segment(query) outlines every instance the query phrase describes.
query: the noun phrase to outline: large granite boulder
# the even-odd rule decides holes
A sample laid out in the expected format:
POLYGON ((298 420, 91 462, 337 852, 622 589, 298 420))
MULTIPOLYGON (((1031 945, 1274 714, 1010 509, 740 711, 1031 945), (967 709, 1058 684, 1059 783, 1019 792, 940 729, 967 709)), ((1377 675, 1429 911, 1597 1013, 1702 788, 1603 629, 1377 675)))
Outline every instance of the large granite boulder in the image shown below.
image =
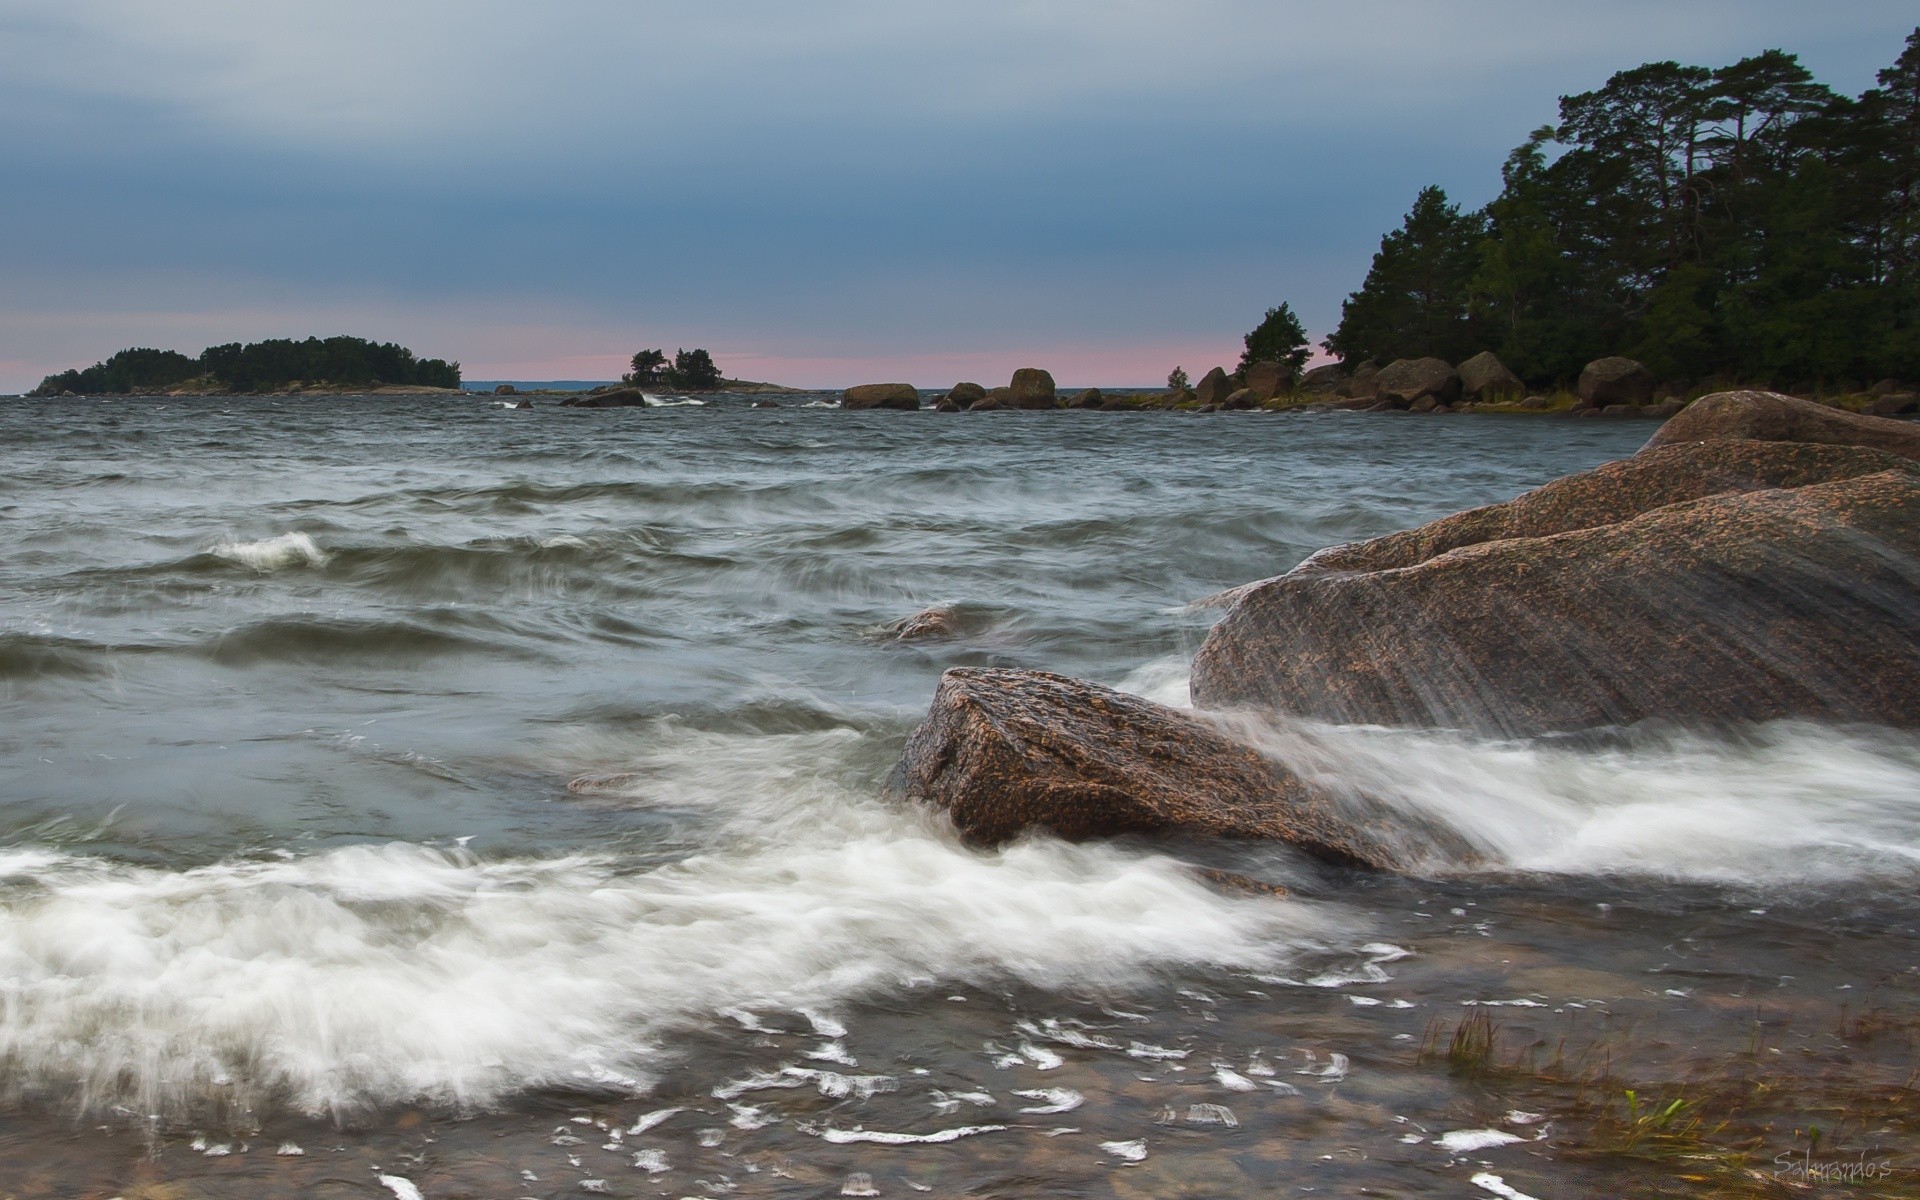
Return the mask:
POLYGON ((1236 388, 1223 368, 1215 367, 1208 372, 1193 389, 1196 400, 1201 406, 1210 405, 1219 406, 1236 388))
POLYGON ((1343 813, 1343 805, 1203 719, 1128 694, 1049 673, 1006 669, 954 668, 943 674, 925 722, 913 733, 886 786, 889 794, 942 807, 965 838, 992 845, 1040 828, 1070 839, 1137 833, 1175 833, 1285 840, 1321 857, 1345 863, 1383 867, 1401 866, 1402 857, 1385 838, 1343 813))
POLYGON ((647 407, 650 403, 642 391, 635 388, 619 388, 610 390, 590 392, 561 401, 561 407, 605 409, 631 407, 647 407))
POLYGON ((861 385, 849 388, 843 393, 841 408, 851 410, 884 409, 909 410, 919 410, 920 402, 918 392, 912 385, 903 383, 886 383, 861 385))
POLYGON ((1577 384, 1579 406, 1585 408, 1604 408, 1610 405, 1645 405, 1652 400, 1656 382, 1651 372, 1638 361, 1622 357, 1608 357, 1591 362, 1583 370, 1577 384))
POLYGON ((1461 379, 1463 398, 1475 401, 1519 400, 1525 393, 1525 384, 1491 351, 1484 351, 1460 364, 1457 369, 1461 379))
POLYGON ((1277 362, 1255 362, 1248 366, 1244 374, 1244 386, 1253 393, 1255 400, 1260 403, 1273 399, 1292 381, 1287 365, 1277 362))
POLYGON ((955 404, 963 409, 986 396, 986 389, 977 383, 963 381, 954 385, 947 397, 955 404))
POLYGON ((1920 472, 1892 455, 1806 446, 1782 454, 1724 442, 1725 470, 1763 487, 1660 503, 1705 485, 1687 481, 1716 450, 1656 453, 1528 494, 1502 512, 1479 510, 1394 539, 1319 555, 1288 575, 1240 589, 1228 614, 1205 638, 1191 674, 1194 701, 1205 708, 1251 707, 1339 722, 1452 727, 1505 736, 1524 736, 1658 719, 1711 725, 1791 717, 1920 726, 1920 472))
POLYGON ((1036 368, 1020 368, 1015 371, 1010 384, 1011 398, 1010 407, 1036 410, 1057 408, 1057 393, 1054 379, 1049 372, 1036 368))
POLYGON ((1399 359, 1381 370, 1377 378, 1375 392, 1378 398, 1392 401, 1396 407, 1407 408, 1423 399, 1431 397, 1436 404, 1451 404, 1460 398, 1462 385, 1460 374, 1450 365, 1440 358, 1399 359))
POLYGON ((1079 393, 1068 402, 1067 407, 1077 409, 1101 409, 1105 404, 1105 396, 1099 388, 1088 388, 1079 393))
POLYGON ((1301 375, 1298 386, 1300 391, 1320 395, 1341 395, 1350 377, 1345 368, 1340 363, 1328 363, 1308 370, 1301 375))
POLYGON ((1920 424, 1854 413, 1775 393, 1755 391, 1732 391, 1701 397, 1667 422, 1648 440, 1647 449, 1687 442, 1751 439, 1863 446, 1879 449, 1913 460, 1920 460, 1920 424))
POLYGON ((1381 571, 1413 566, 1462 547, 1515 538, 1538 538, 1622 522, 1666 506, 1726 493, 1798 487, 1859 477, 1903 466, 1901 459, 1876 450, 1782 442, 1732 441, 1649 447, 1634 456, 1555 480, 1515 499, 1460 512, 1413 529, 1364 541, 1330 547, 1313 554, 1290 573, 1295 575, 1381 571))
POLYGON ((1379 376, 1382 368, 1372 360, 1365 360, 1356 366, 1345 379, 1341 390, 1347 398, 1373 400, 1379 398, 1379 376))

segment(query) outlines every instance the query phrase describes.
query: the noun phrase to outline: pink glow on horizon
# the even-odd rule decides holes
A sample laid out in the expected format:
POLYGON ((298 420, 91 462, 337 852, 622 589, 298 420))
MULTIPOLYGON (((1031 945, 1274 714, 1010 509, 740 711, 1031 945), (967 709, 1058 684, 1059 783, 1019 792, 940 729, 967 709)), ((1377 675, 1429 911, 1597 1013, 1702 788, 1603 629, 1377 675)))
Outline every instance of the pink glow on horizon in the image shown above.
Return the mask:
MULTIPOLYGON (((992 387, 1006 382, 1017 367, 1034 366, 1049 370, 1061 386, 1161 387, 1172 368, 1181 365, 1194 380, 1216 365, 1232 369, 1239 361, 1238 339, 1216 341, 1134 343, 1121 346, 1062 346, 1007 350, 950 351, 903 354, 812 356, 710 347, 714 359, 728 377, 808 388, 835 389, 865 382, 907 382, 924 389, 942 389, 967 379, 992 387)), ((462 373, 468 379, 578 380, 615 379, 630 368, 628 355, 592 354, 495 361, 462 359, 462 373)))

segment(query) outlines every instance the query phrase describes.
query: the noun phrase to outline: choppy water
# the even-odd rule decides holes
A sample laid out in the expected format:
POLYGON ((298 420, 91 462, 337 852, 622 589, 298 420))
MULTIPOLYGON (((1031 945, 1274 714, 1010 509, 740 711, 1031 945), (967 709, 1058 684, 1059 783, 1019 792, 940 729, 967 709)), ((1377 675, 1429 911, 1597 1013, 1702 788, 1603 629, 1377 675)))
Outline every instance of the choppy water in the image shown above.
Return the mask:
MULTIPOLYGON (((755 408, 728 397, 663 410, 511 411, 484 400, 20 401, 0 415, 0 1089, 0 1195, 464 1195, 980 1195, 1497 1194, 1477 1174, 1536 1195, 1613 1194, 1642 1167, 1584 1157, 1417 1054, 1434 1023, 1497 1000, 1510 1038, 1609 1040, 1660 1085, 1752 1042, 1749 1026, 1816 1042, 1851 1005, 1909 1014, 1919 948, 1920 740, 1886 731, 1779 725, 1710 738, 1658 728, 1561 743, 1488 743, 1431 733, 1289 725, 1264 734, 1292 762, 1355 781, 1476 848, 1475 866, 1436 860, 1418 881, 1331 873, 1276 847, 1029 842, 992 855, 961 848, 934 815, 883 804, 878 787, 946 666, 982 663, 1055 669, 1183 703, 1186 660, 1213 615, 1187 602, 1288 567, 1320 546, 1403 528, 1633 451, 1648 426, 1546 419, 1071 413, 952 416, 755 408), (905 646, 878 636, 884 624, 936 603, 958 607, 965 636, 905 646), (1228 866, 1293 888, 1289 900, 1222 893, 1192 865, 1228 866), (1518 1139, 1494 1146, 1442 1135, 1479 1129, 1518 1139)), ((1904 1076, 1912 1048, 1874 1060, 1904 1076)))

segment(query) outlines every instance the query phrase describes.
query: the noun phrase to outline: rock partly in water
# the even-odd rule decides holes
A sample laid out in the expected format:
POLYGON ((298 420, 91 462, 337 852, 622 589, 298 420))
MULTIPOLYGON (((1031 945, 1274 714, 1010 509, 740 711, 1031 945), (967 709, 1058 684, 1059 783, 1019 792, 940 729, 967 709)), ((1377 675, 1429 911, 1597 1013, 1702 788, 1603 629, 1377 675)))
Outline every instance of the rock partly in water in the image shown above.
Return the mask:
POLYGON ((1457 369, 1461 380, 1463 398, 1475 401, 1519 400, 1525 393, 1525 385, 1492 351, 1485 351, 1461 363, 1457 369))
POLYGON ((517 394, 517 389, 515 385, 506 383, 495 385, 493 391, 494 395, 511 396, 517 394))
POLYGON ((924 610, 886 626, 882 633, 892 640, 913 641, 957 636, 961 631, 957 613, 951 607, 935 607, 924 610))
POLYGON ((1069 401, 1067 407, 1077 409, 1098 409, 1103 407, 1105 403, 1105 396, 1099 388, 1088 388, 1079 393, 1069 401))
POLYGON ((1604 408, 1610 405, 1646 405, 1652 400, 1655 384, 1653 374, 1638 361, 1622 357, 1608 357, 1589 363, 1583 370, 1577 385, 1577 393, 1581 407, 1604 408))
POLYGON ((1408 408, 1423 399, 1430 398, 1437 404, 1450 404, 1461 396, 1461 376, 1451 365, 1439 358, 1399 359, 1382 370, 1377 377, 1376 396, 1393 401, 1396 407, 1408 408))
POLYGON ((1891 456, 1807 446, 1777 456, 1740 442, 1575 475, 1523 498, 1506 511, 1478 510, 1393 539, 1318 555, 1291 574, 1247 587, 1205 641, 1193 665, 1192 696, 1203 708, 1251 707, 1339 722, 1452 728, 1523 737, 1660 718, 1711 725, 1794 717, 1913 726, 1920 723, 1920 469, 1891 456), (1822 481, 1659 504, 1699 486, 1686 476, 1717 470, 1757 480, 1822 481))
POLYGON ((1041 410, 1057 408, 1058 404, 1055 381, 1049 372, 1036 368, 1020 368, 1014 372, 1010 385, 1011 401, 1010 406, 1018 409, 1041 410))
POLYGON ((963 381, 955 385, 948 394, 949 399, 963 409, 986 396, 986 389, 977 383, 963 381))
POLYGON ((1248 410, 1259 407, 1260 399, 1255 391, 1250 388, 1241 388, 1229 394, 1221 403, 1220 407, 1225 410, 1248 410))
POLYGON ((1194 388, 1194 393, 1199 405, 1220 405, 1235 389, 1229 377, 1223 368, 1215 367, 1208 372, 1194 388))
POLYGON ((887 409, 900 410, 917 410, 921 407, 918 392, 912 385, 903 383, 864 384, 849 388, 843 393, 841 408, 851 410, 887 409))
POLYGON ((955 668, 943 674, 926 721, 914 732, 888 782, 889 794, 943 808, 966 839, 991 846, 1039 829, 1072 839, 1139 833, 1173 833, 1286 841, 1335 862, 1381 867, 1401 866, 1401 856, 1298 777, 1203 720, 1128 694, 1049 673, 1019 670, 955 668))
POLYGON ((1907 422, 1849 412, 1776 393, 1753 391, 1730 391, 1707 396, 1693 402, 1654 433, 1646 449, 1678 443, 1743 439, 1865 446, 1920 461, 1920 426, 1907 422))
POLYGON ((647 407, 650 403, 642 390, 630 388, 591 392, 561 401, 561 407, 605 409, 631 407, 647 407))

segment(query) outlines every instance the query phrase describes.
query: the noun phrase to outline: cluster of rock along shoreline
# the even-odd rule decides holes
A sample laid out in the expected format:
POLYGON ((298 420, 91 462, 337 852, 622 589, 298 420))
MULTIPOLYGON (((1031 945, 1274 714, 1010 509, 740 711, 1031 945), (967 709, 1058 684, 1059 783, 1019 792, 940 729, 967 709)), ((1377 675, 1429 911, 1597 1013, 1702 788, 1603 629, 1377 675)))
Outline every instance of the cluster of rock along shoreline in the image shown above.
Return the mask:
MULTIPOLYGON (((1685 408, 1685 387, 1661 384, 1645 365, 1624 357, 1603 358, 1586 365, 1570 398, 1527 393, 1524 383, 1491 352, 1483 352, 1455 366, 1439 358, 1401 359, 1382 366, 1368 360, 1352 368, 1332 363, 1309 371, 1294 381, 1282 363, 1254 363, 1235 376, 1216 366, 1190 389, 1144 394, 1110 394, 1091 387, 1069 397, 1059 393, 1050 372, 1036 368, 1018 369, 1007 386, 990 389, 965 381, 932 398, 931 407, 940 412, 1069 409, 1121 410, 1176 409, 1201 412, 1315 408, 1426 413, 1541 411, 1562 408, 1576 416, 1671 418, 1685 408)), ((909 383, 860 384, 843 392, 841 407, 852 410, 923 408, 920 391, 909 383)), ((1920 395, 1888 379, 1859 397, 1865 412, 1890 417, 1920 409, 1920 395)))
MULTIPOLYGON (((1703 729, 1785 718, 1908 728, 1920 727, 1920 424, 1840 411, 1777 393, 1742 391, 1707 395, 1667 422, 1635 456, 1554 481, 1513 500, 1456 514, 1409 531, 1320 551, 1289 571, 1199 602, 1228 610, 1200 646, 1191 674, 1192 713, 1045 671, 966 668, 948 670, 888 782, 892 795, 944 808, 965 838, 990 845, 1039 829, 1073 839, 1138 834, 1281 840, 1339 864, 1409 872, 1473 857, 1456 835, 1426 828, 1352 781, 1327 779, 1257 748, 1259 727, 1291 718, 1534 738, 1656 721, 1703 729)), ((901 637, 953 636, 937 610, 902 623, 901 637)))

